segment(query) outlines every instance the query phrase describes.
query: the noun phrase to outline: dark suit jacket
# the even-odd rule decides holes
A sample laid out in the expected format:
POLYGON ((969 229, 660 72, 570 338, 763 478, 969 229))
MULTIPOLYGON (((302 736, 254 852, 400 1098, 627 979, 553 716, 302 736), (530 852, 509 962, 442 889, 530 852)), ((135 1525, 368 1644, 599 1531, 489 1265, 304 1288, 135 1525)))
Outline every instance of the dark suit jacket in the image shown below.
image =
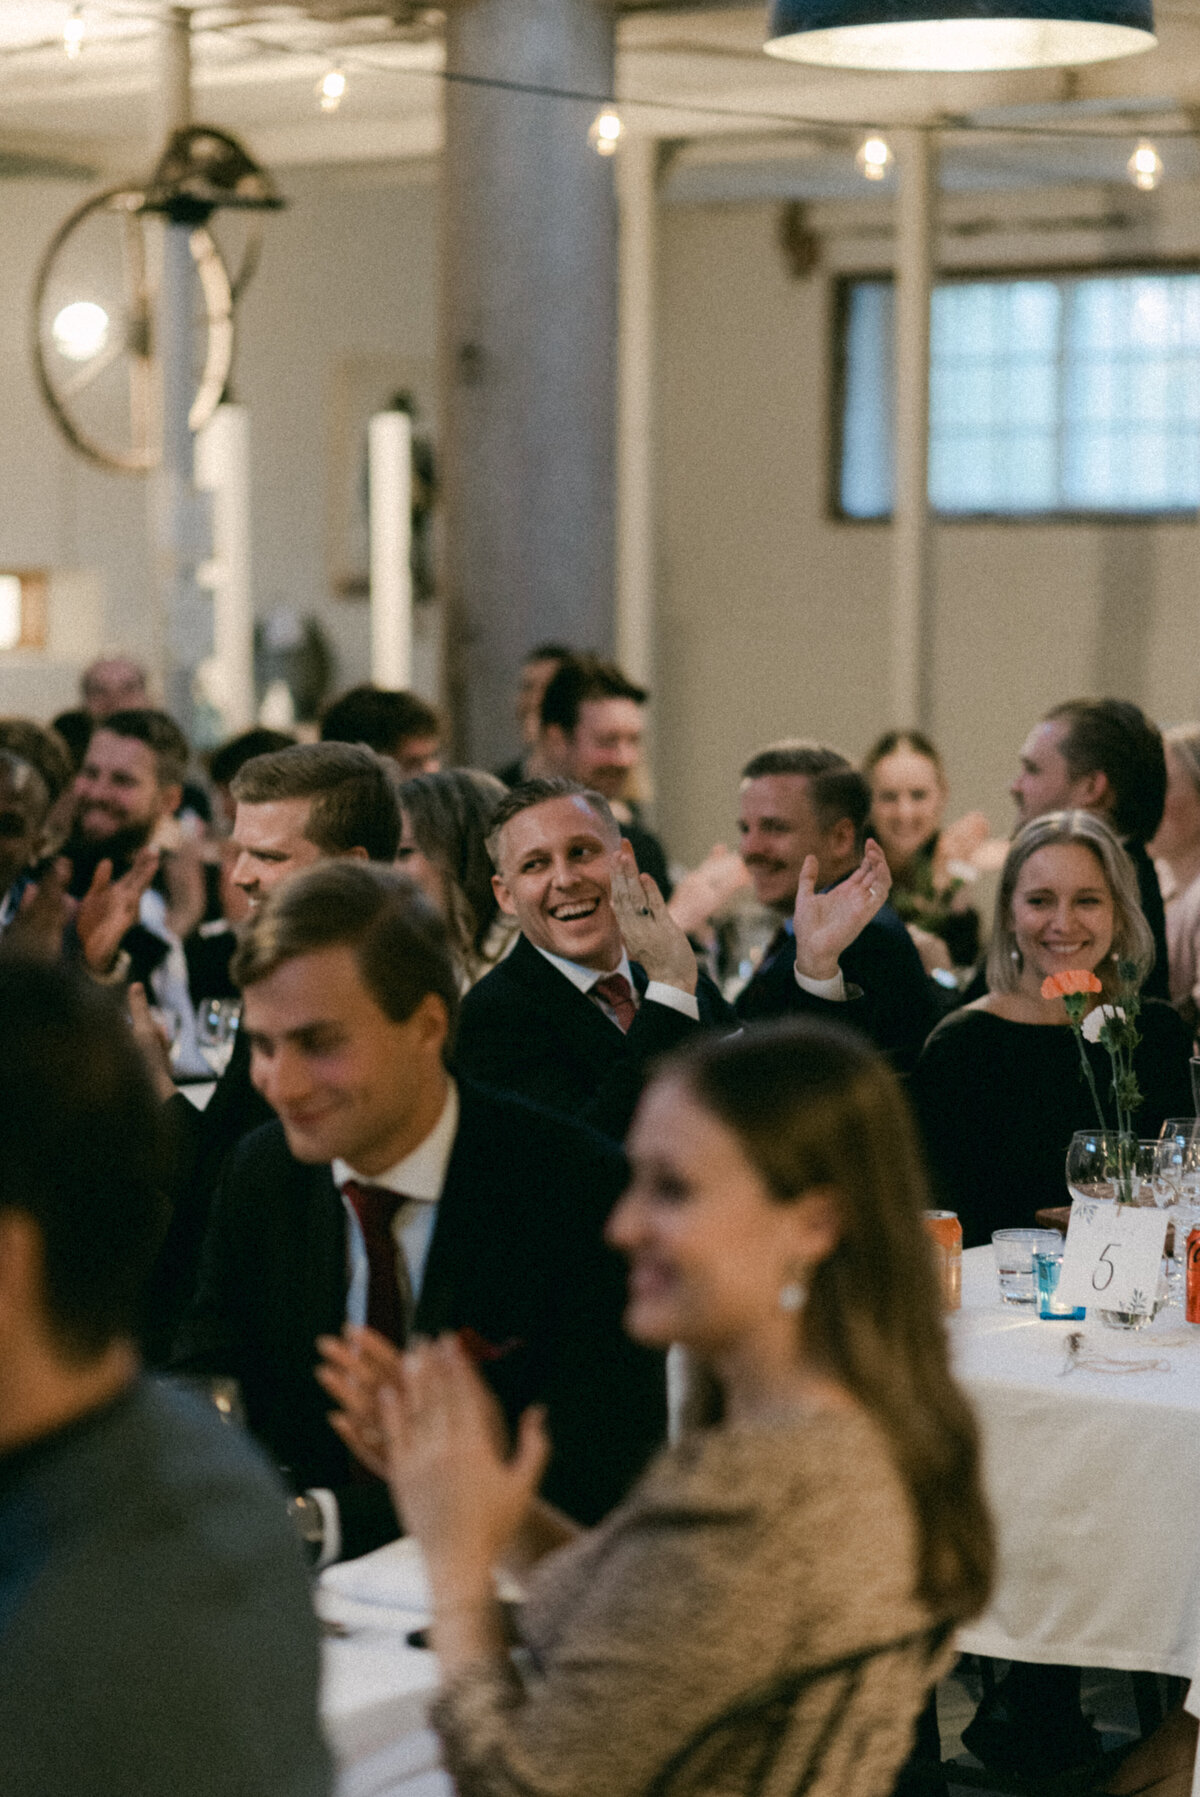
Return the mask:
POLYGON ((1151 931, 1155 947, 1155 961, 1143 985, 1143 996, 1157 998, 1170 1002, 1168 958, 1164 907, 1157 875, 1153 862, 1142 843, 1131 840, 1124 844, 1133 863, 1137 876, 1141 908, 1151 931))
MULTIPOLYGON (((699 1028, 735 1031, 738 1020, 709 978, 701 973, 697 994, 701 1023, 659 1003, 642 1004, 628 1033, 623 1034, 600 1009, 521 935, 511 953, 465 995, 460 1013, 454 1064, 470 1077, 585 1122, 617 1140, 624 1140, 651 1061, 693 1038, 699 1028)), ((648 980, 635 962, 630 967, 639 991, 644 992, 648 980)))
POLYGON ((821 1008, 821 1015, 854 1027, 867 1036, 901 1074, 911 1073, 926 1039, 937 1021, 936 1005, 918 953, 900 917, 885 905, 841 956, 840 965, 847 984, 861 989, 862 996, 846 1004, 830 1005, 814 1000, 797 985, 794 974, 795 948, 791 933, 783 932, 737 1000, 736 1011, 745 1022, 766 1020, 821 1008))
MULTIPOLYGON (((482 1368, 511 1423, 530 1402, 546 1403, 554 1453, 542 1488, 547 1498, 584 1523, 596 1521, 623 1495, 665 1433, 665 1385, 662 1357, 632 1345, 619 1326, 626 1298, 623 1262, 602 1243, 602 1225, 626 1178, 625 1160, 615 1148, 590 1131, 461 1080, 459 1122, 419 1294, 414 1330, 427 1336, 468 1326, 504 1354, 482 1368)), ((328 1401, 313 1377, 316 1335, 341 1331, 348 1284, 346 1214, 327 1165, 304 1165, 291 1156, 280 1124, 256 1131, 236 1151, 214 1209, 196 1302, 181 1331, 174 1363, 179 1372, 229 1374, 240 1380, 249 1424, 296 1488, 332 1487, 341 1506, 345 1555, 350 1558, 396 1535, 384 1487, 351 1474, 351 1457, 327 1422, 328 1401)))
POLYGON ((180 1092, 165 1107, 171 1150, 167 1194, 170 1205, 168 1230, 144 1298, 141 1337, 144 1356, 151 1367, 165 1365, 181 1322, 194 1297, 205 1236, 215 1194, 232 1151, 251 1132, 274 1120, 274 1113, 250 1083, 250 1040, 239 1030, 228 1065, 202 1113, 180 1092))

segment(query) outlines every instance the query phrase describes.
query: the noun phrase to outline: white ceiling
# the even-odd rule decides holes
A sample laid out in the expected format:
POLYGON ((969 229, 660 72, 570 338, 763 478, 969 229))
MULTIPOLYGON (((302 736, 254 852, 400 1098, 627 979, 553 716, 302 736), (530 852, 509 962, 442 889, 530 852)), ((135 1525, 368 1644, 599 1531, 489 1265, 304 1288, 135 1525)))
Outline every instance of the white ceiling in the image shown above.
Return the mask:
MULTIPOLYGON (((1121 182, 1132 145, 1143 131, 1154 137, 1170 178, 1200 176, 1200 153, 1192 134, 1200 115, 1200 0, 1159 0, 1159 46, 1147 54, 1087 69, 986 76, 888 76, 834 72, 781 63, 763 54, 764 6, 644 9, 633 0, 620 20, 617 88, 628 130, 688 144, 673 173, 673 198, 839 197, 863 190, 851 159, 858 128, 937 119, 944 123, 943 182, 963 192, 1053 182, 1121 182)), ((267 166, 427 157, 440 147, 442 12, 411 0, 369 10, 369 0, 327 0, 324 5, 193 5, 194 116, 236 133, 267 166), (336 114, 320 114, 315 85, 334 62, 348 75, 348 91, 336 114)), ((83 51, 68 61, 62 39, 68 0, 0 0, 0 172, 34 171, 48 160, 89 167, 99 179, 140 174, 151 162, 150 123, 159 56, 159 0, 85 0, 83 51)))

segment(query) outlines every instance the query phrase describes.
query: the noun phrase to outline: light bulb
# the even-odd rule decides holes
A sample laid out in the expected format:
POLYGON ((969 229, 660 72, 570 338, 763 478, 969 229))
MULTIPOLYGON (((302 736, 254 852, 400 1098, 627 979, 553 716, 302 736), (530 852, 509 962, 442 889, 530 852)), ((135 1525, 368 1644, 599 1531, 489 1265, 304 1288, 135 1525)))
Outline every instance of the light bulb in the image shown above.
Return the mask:
POLYGON ((865 179, 878 181, 883 179, 893 159, 891 150, 885 139, 873 134, 864 140, 855 157, 856 165, 865 179))
POLYGON ((615 155, 624 132, 624 127, 620 116, 612 109, 606 109, 597 115, 588 132, 588 144, 598 155, 610 156, 615 155))
POLYGON ((104 348, 107 341, 110 321, 108 315, 102 307, 90 301, 79 301, 67 305, 55 317, 51 329, 54 342, 60 353, 69 360, 82 363, 91 360, 104 348))
POLYGON ((339 68, 333 68, 325 74, 318 86, 318 93, 320 108, 323 112, 332 112, 337 110, 346 91, 347 81, 345 74, 339 68))
POLYGON ((79 56, 84 35, 84 24, 81 8, 76 6, 70 12, 63 26, 63 42, 65 53, 69 59, 74 60, 79 56))
POLYGON ((1128 177, 1134 186, 1143 191, 1150 191, 1157 187, 1163 175, 1163 163, 1154 145, 1147 140, 1142 140, 1136 147, 1127 164, 1128 177))

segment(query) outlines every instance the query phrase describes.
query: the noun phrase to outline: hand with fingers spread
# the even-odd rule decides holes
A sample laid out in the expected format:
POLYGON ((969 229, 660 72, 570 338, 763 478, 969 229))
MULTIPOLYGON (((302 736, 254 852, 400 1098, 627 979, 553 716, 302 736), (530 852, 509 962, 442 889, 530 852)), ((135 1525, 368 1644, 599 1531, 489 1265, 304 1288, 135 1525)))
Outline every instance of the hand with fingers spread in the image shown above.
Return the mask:
POLYGON ((892 880, 882 850, 874 840, 868 838, 861 864, 851 874, 823 893, 815 890, 818 867, 816 856, 808 855, 801 870, 794 915, 797 972, 816 981, 834 978, 839 971, 839 957, 886 901, 892 880))
POLYGON ((64 932, 77 907, 66 891, 71 875, 71 862, 59 858, 45 871, 37 884, 29 886, 22 896, 17 914, 0 940, 0 948, 4 953, 48 963, 56 962, 62 954, 64 932))
POLYGON ((111 970, 126 931, 137 921, 141 898, 153 880, 159 861, 158 850, 148 847, 138 850, 128 871, 114 882, 112 861, 104 859, 98 865, 87 893, 79 902, 76 918, 76 929, 88 966, 94 973, 105 974, 111 970))
POLYGON ((694 994, 698 977, 697 959, 686 935, 673 918, 654 879, 646 874, 640 874, 630 845, 623 841, 613 864, 611 888, 612 905, 629 957, 642 965, 649 979, 694 994))
POLYGON ((332 1427, 366 1468, 381 1478, 387 1477, 387 1456, 379 1408, 379 1390, 385 1383, 398 1384, 403 1380, 403 1357, 398 1348, 373 1329, 348 1325, 343 1336, 319 1336, 317 1344, 323 1360, 316 1370, 317 1381, 340 1408, 329 1416, 332 1427))

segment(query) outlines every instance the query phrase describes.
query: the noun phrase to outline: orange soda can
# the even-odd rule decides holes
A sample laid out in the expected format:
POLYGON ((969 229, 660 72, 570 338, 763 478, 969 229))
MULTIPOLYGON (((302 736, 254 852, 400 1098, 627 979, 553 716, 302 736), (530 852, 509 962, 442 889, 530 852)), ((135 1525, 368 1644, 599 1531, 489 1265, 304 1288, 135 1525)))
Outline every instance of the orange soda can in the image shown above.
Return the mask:
POLYGON ((926 1210, 924 1214, 925 1227, 933 1241, 944 1306, 948 1312, 961 1308, 962 1228, 956 1213, 939 1210, 926 1210))
POLYGON ((1186 1322, 1193 1324, 1200 1324, 1200 1228, 1194 1228, 1188 1235, 1186 1246, 1186 1281, 1185 1312, 1186 1322))

